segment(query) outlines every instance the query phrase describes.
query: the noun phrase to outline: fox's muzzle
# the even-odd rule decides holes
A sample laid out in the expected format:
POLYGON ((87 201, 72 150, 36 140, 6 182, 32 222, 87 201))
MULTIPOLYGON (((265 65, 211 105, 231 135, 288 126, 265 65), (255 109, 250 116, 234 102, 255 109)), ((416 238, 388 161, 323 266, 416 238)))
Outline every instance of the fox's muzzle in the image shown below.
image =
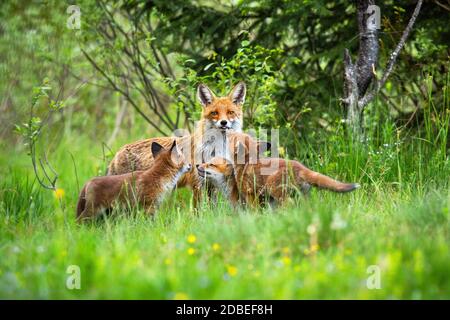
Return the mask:
POLYGON ((218 120, 216 123, 216 127, 220 129, 225 130, 230 129, 232 126, 232 122, 226 119, 221 119, 223 120, 218 120))
POLYGON ((205 175, 205 169, 201 166, 197 165, 197 169, 199 176, 204 177, 205 175))

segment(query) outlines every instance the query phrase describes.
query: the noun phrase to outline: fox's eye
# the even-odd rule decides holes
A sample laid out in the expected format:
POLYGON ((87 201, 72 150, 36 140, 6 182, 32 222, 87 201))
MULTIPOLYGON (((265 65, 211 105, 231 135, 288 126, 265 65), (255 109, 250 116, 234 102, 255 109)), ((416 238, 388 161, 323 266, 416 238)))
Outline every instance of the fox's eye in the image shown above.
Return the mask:
POLYGON ((228 111, 228 115, 233 115, 236 113, 233 111, 228 111))
POLYGON ((217 111, 213 111, 209 114, 212 116, 214 116, 218 115, 218 112, 217 111))
POLYGON ((216 167, 216 165, 214 164, 210 164, 211 167, 216 167))

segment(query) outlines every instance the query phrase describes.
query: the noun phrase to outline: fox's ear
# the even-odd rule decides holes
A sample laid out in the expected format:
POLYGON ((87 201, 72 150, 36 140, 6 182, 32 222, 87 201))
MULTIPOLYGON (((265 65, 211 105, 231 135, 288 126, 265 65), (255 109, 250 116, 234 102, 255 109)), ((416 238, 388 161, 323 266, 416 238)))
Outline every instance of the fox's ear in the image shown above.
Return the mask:
POLYGON ((178 150, 176 149, 175 149, 177 145, 176 141, 175 139, 170 149, 171 152, 175 150, 178 150))
POLYGON ((212 91, 204 84, 199 84, 197 91, 197 97, 203 107, 206 107, 207 105, 211 104, 215 97, 212 91))
POLYGON ((152 154, 154 158, 164 149, 159 143, 155 142, 153 142, 151 146, 151 148, 152 154))
POLYGON ((260 155, 267 151, 271 149, 271 143, 267 141, 259 141, 258 144, 258 151, 259 155, 260 155))
POLYGON ((231 91, 229 95, 230 98, 234 104, 241 105, 245 102, 246 92, 246 84, 242 81, 237 84, 234 87, 231 91))

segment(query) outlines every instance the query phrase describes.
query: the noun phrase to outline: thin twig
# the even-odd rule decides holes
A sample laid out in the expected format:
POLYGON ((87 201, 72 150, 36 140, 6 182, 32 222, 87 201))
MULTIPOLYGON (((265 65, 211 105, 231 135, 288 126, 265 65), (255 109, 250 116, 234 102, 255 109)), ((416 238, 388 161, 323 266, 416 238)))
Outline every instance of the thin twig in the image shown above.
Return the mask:
POLYGON ((102 75, 111 85, 114 89, 116 91, 122 94, 130 103, 137 112, 151 125, 159 132, 164 135, 166 135, 165 131, 163 130, 146 115, 143 112, 137 105, 135 101, 129 96, 129 94, 120 88, 118 86, 109 76, 104 70, 99 67, 92 57, 91 58, 84 49, 81 49, 82 52, 89 61, 97 71, 99 71, 102 75))
POLYGON ((450 11, 450 7, 446 5, 441 3, 437 0, 433 1, 439 6, 444 9, 448 11, 450 11))

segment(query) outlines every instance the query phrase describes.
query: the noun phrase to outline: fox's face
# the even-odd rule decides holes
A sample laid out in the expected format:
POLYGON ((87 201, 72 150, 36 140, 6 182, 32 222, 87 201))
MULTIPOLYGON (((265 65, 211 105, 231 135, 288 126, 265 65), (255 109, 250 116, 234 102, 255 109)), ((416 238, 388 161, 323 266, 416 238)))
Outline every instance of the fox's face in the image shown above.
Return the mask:
POLYGON ((197 166, 198 173, 200 177, 207 181, 210 181, 214 186, 218 187, 224 184, 227 178, 233 174, 233 168, 232 164, 225 159, 219 157, 215 157, 208 162, 197 166))
POLYGON ((152 153, 154 158, 160 158, 169 166, 173 168, 178 172, 182 174, 187 172, 191 170, 192 166, 190 162, 185 158, 183 151, 179 149, 175 140, 172 145, 170 149, 166 150, 161 145, 156 142, 152 142, 152 153))
POLYGON ((202 120, 205 121, 205 129, 218 129, 224 131, 230 129, 240 132, 242 129, 242 106, 245 100, 246 90, 245 82, 240 82, 232 89, 228 96, 217 98, 209 88, 205 84, 200 84, 197 91, 197 95, 200 102, 203 106, 202 116, 202 120))

